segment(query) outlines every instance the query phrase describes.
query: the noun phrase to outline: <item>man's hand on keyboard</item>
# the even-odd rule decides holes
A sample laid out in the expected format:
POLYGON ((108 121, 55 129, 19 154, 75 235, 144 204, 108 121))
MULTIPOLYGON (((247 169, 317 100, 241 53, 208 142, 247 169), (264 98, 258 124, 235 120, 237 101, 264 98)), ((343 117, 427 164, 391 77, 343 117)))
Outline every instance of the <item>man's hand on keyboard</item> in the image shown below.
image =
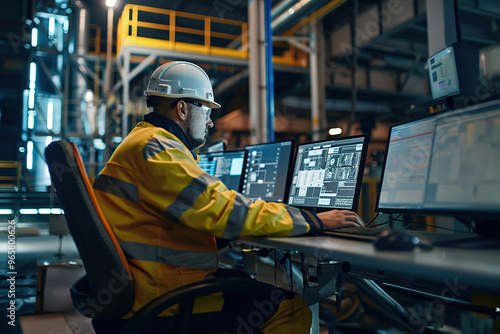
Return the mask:
POLYGON ((364 223, 361 219, 355 212, 347 210, 332 210, 327 212, 317 213, 318 217, 320 218, 324 225, 325 230, 346 227, 353 227, 357 226, 360 227, 364 227, 364 223))

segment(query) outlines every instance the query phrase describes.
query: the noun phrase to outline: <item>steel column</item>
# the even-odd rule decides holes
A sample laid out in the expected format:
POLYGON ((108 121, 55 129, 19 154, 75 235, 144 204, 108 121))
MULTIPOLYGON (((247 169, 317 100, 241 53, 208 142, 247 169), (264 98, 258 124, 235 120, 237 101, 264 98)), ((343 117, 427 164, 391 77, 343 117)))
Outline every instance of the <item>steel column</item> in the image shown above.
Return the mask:
POLYGON ((249 0, 248 5, 249 29, 249 102, 250 126, 250 142, 253 144, 271 141, 274 141, 274 97, 272 83, 274 83, 272 69, 272 51, 272 41, 270 29, 270 18, 266 18, 270 13, 270 6, 267 5, 271 0, 249 0), (267 61, 270 57, 271 61, 267 61))
POLYGON ((128 50, 124 52, 123 58, 124 56, 123 67, 124 65, 123 71, 123 75, 122 79, 123 83, 122 110, 122 138, 126 137, 128 133, 128 120, 129 98, 129 88, 130 84, 129 80, 130 64, 130 53, 128 50))

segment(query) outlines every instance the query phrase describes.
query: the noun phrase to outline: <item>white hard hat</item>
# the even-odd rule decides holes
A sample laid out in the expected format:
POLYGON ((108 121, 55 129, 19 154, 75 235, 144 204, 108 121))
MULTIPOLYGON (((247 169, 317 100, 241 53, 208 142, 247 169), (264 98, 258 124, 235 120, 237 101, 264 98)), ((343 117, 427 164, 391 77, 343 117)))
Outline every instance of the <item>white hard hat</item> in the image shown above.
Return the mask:
POLYGON ((219 108, 222 106, 215 102, 211 83, 209 78, 205 71, 195 64, 183 61, 175 61, 166 63, 156 69, 151 76, 148 85, 147 90, 143 93, 147 96, 158 96, 167 98, 180 99, 184 98, 198 101, 212 108, 219 108))

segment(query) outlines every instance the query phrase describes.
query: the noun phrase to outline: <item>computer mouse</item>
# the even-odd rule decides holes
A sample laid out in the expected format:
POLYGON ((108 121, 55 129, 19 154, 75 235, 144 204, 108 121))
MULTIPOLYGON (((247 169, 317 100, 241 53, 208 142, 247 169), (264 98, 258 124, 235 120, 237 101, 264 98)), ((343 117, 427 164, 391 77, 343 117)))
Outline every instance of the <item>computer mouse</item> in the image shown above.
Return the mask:
POLYGON ((397 230, 388 230, 382 232, 378 238, 374 241, 374 245, 377 250, 398 251, 410 251, 418 246, 423 249, 430 249, 431 246, 422 242, 419 237, 411 235, 403 231, 397 230))

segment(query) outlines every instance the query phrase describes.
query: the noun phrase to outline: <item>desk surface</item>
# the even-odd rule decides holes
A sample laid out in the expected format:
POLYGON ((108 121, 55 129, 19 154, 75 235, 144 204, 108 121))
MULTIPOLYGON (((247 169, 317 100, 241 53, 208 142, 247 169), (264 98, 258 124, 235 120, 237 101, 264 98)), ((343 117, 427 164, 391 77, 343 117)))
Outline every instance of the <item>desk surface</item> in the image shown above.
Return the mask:
POLYGON ((500 246, 493 249, 465 249, 442 247, 435 247, 431 250, 423 250, 417 247, 412 251, 382 251, 376 250, 371 242, 357 241, 347 239, 321 236, 313 237, 277 238, 266 238, 250 237, 242 239, 246 244, 263 247, 295 250, 318 257, 351 263, 352 273, 357 273, 367 278, 396 284, 432 286, 442 296, 460 299, 460 295, 478 292, 482 292, 500 295, 500 246))

